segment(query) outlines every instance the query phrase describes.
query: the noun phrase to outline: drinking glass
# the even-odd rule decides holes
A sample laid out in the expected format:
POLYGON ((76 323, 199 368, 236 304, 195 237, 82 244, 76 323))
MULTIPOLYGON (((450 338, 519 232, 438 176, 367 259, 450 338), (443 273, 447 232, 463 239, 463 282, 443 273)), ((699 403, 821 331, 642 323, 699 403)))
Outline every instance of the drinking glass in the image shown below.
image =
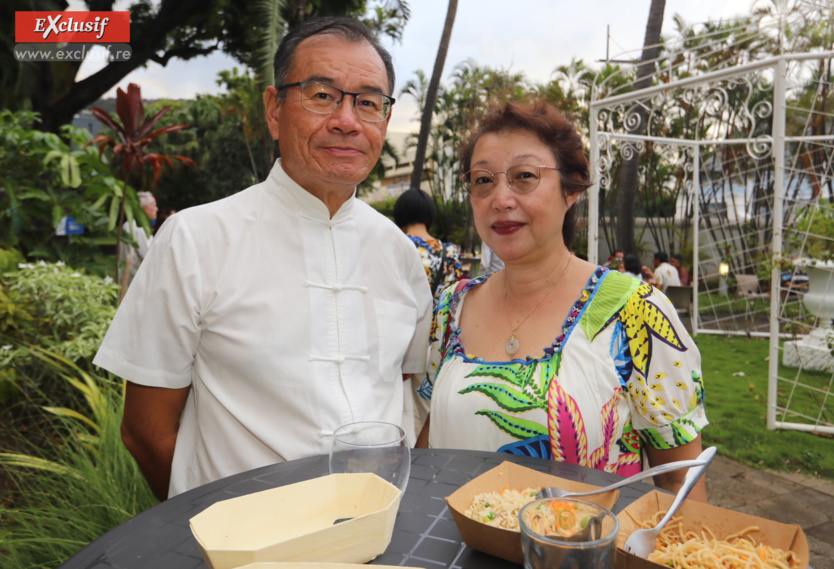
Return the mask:
POLYGON ((391 423, 375 421, 363 421, 346 424, 334 431, 330 449, 329 464, 330 473, 374 473, 397 487, 404 493, 408 482, 410 471, 410 452, 404 429, 397 425, 391 423))
POLYGON ((616 540, 619 530, 619 522, 613 514, 605 508, 587 500, 571 498, 546 498, 529 503, 519 511, 519 523, 521 531, 525 569, 613 569, 616 549, 616 540), (546 531, 541 525, 541 507, 554 511, 557 525, 563 521, 562 527, 567 528, 571 526, 570 522, 577 522, 575 534, 566 530, 567 535, 558 535, 551 531, 546 531), (583 524, 579 523, 585 516, 581 510, 587 511, 590 515, 583 524))

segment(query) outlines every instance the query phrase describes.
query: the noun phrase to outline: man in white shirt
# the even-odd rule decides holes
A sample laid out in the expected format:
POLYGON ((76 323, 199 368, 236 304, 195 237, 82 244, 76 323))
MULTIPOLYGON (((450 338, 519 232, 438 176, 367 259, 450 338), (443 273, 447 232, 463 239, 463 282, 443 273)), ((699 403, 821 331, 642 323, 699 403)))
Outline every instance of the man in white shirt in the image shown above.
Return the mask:
POLYGON ((282 155, 265 181, 223 200, 179 212, 164 224, 115 318, 94 362, 128 380, 121 436, 159 499, 165 498, 219 478, 272 463, 328 453, 332 432, 342 424, 360 420, 381 420, 401 424, 415 442, 414 426, 404 394, 411 390, 406 375, 425 371, 432 298, 422 264, 412 242, 392 223, 355 197, 355 186, 365 179, 380 157, 393 100, 394 70, 390 56, 372 37, 365 26, 348 18, 324 18, 306 22, 286 35, 275 56, 276 87, 267 88, 265 96, 267 123, 282 155))
MULTIPOLYGON (((120 243, 118 248, 120 261, 120 282, 127 276, 127 284, 131 283, 139 267, 147 255, 154 236, 146 233, 144 228, 133 220, 123 224, 123 231, 128 235, 127 240, 135 242, 135 247, 127 243, 120 243)), ((156 200, 152 193, 147 191, 136 192, 140 200, 140 206, 148 216, 153 226, 157 217, 158 209, 156 200)))
POLYGON ((669 263, 669 256, 663 251, 654 253, 653 262, 655 268, 654 272, 655 286, 664 292, 670 286, 681 286, 681 284, 677 269, 669 263))
POLYGON ((479 274, 483 275, 486 274, 490 274, 498 271, 504 268, 504 262, 488 247, 486 243, 481 243, 481 255, 482 259, 479 274))

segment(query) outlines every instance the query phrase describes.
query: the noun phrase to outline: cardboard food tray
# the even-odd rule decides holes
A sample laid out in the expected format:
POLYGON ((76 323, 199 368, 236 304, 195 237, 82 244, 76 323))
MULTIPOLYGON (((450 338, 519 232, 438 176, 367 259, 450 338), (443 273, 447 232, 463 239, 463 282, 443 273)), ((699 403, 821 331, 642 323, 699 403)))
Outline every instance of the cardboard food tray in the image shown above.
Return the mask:
MULTIPOLYGON (((806 538, 799 525, 789 525, 691 500, 685 500, 676 514, 684 519, 684 531, 694 531, 699 533, 704 526, 708 527, 719 540, 750 526, 756 526, 760 530, 749 535, 759 542, 781 549, 794 551, 800 562, 800 569, 807 569, 809 561, 809 551, 806 538)), ((617 556, 615 569, 668 569, 667 566, 652 562, 625 552, 622 547, 630 534, 640 527, 629 515, 630 512, 636 519, 642 521, 651 519, 656 512, 667 510, 674 499, 673 495, 654 490, 631 504, 617 515, 620 525, 617 556)))
POLYGON ((232 569, 258 562, 284 561, 289 562, 312 561, 362 564, 384 552, 390 542, 401 495, 399 489, 374 474, 335 474, 215 503, 190 520, 191 529, 201 548, 207 564, 213 569, 232 569), (334 525, 335 520, 349 519, 334 525))
MULTIPOLYGON (((569 480, 517 465, 511 462, 503 462, 498 466, 472 480, 447 497, 446 501, 463 539, 468 547, 519 564, 523 564, 523 555, 520 532, 487 525, 466 517, 464 513, 472 503, 475 496, 487 492, 497 492, 506 487, 518 490, 528 488, 558 487, 571 491, 584 491, 593 489, 597 486, 569 480)), ((582 498, 610 509, 616 503, 619 493, 618 489, 582 498)))

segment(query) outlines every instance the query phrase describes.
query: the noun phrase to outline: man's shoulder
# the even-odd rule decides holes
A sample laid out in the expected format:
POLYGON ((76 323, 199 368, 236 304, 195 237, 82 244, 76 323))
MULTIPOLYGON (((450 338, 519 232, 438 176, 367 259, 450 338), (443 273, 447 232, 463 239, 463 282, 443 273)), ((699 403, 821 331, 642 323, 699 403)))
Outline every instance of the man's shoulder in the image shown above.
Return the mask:
POLYGON ((227 216, 242 209, 251 209, 256 202, 265 191, 263 182, 253 185, 234 194, 224 197, 214 201, 201 204, 184 209, 172 217, 183 215, 185 219, 202 219, 206 217, 219 216, 227 216))
POLYGON ((389 218, 365 202, 357 198, 354 207, 354 215, 359 219, 369 228, 377 232, 389 233, 403 238, 401 240, 408 243, 413 247, 413 245, 407 235, 389 218))

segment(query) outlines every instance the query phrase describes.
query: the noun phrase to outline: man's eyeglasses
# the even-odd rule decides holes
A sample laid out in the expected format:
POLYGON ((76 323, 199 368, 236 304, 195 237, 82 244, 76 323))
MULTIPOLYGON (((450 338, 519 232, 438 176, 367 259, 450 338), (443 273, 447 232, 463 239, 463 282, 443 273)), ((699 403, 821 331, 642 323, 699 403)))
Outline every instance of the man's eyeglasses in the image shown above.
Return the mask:
POLYGON ((512 191, 519 194, 526 194, 536 189, 541 179, 542 169, 561 170, 555 167, 527 165, 515 165, 506 171, 494 172, 484 169, 473 169, 460 177, 467 192, 472 196, 478 198, 486 198, 497 184, 497 175, 502 173, 506 175, 507 183, 512 191))
POLYGON ((373 92, 356 93, 344 91, 330 85, 310 81, 281 85, 276 88, 280 91, 294 87, 300 87, 301 101, 302 107, 311 112, 318 114, 332 114, 342 102, 345 95, 351 95, 353 99, 353 107, 358 117, 366 122, 382 122, 388 118, 395 99, 381 93, 373 92))

